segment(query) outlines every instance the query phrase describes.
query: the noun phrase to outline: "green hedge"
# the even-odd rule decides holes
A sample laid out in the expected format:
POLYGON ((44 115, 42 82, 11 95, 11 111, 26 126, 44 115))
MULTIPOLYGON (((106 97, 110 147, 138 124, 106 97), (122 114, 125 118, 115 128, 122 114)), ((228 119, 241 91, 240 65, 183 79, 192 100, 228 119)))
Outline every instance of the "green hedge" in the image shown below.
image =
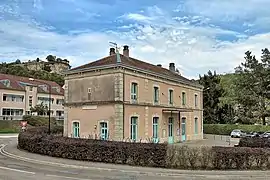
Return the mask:
POLYGON ((18 141, 18 148, 26 150, 30 152, 57 157, 86 161, 102 162, 107 163, 123 164, 158 167, 166 168, 189 169, 229 170, 230 169, 242 170, 253 169, 263 170, 270 169, 270 157, 270 149, 268 148, 233 147, 192 147, 177 145, 146 143, 136 143, 113 141, 105 141, 93 139, 71 138, 59 136, 49 135, 46 132, 48 127, 39 127, 37 128, 33 128, 19 134, 18 141))
POLYGON ((230 135, 231 131, 235 129, 240 129, 244 131, 249 132, 253 131, 260 132, 270 131, 270 126, 254 125, 245 125, 227 124, 204 124, 203 129, 205 134, 209 134, 224 135, 230 135))
MULTIPOLYGON (((44 126, 48 125, 49 121, 48 117, 36 116, 25 115, 24 117, 23 115, 23 120, 28 122, 27 123, 27 124, 33 126, 44 126)), ((56 119, 52 117, 51 118, 51 125, 56 125, 56 119)))

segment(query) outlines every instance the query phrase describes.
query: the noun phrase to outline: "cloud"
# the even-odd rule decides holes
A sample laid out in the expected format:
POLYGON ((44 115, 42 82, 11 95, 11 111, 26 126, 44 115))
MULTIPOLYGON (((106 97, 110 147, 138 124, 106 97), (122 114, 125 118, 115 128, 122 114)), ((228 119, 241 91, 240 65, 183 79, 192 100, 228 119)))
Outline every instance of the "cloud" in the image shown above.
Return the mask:
MULTIPOLYGON (((160 64, 167 68, 170 62, 174 62, 184 76, 191 78, 197 78, 199 74, 205 73, 209 70, 216 70, 220 73, 232 71, 243 59, 245 51, 251 50, 259 57, 261 49, 270 45, 270 26, 266 26, 269 21, 270 14, 265 7, 269 0, 245 0, 232 1, 228 0, 216 1, 187 0, 182 2, 176 9, 169 6, 169 2, 162 6, 160 1, 155 1, 155 5, 149 6, 128 6, 124 8, 122 2, 116 0, 112 8, 107 4, 84 0, 79 1, 67 0, 55 0, 54 4, 44 0, 34 0, 28 6, 24 6, 16 1, 12 4, 4 3, 10 1, 4 0, 0 6, 0 44, 1 52, 0 57, 1 61, 12 61, 18 58, 22 60, 34 59, 38 57, 45 58, 46 55, 51 54, 71 60, 71 66, 77 66, 105 56, 109 54, 109 41, 116 42, 120 45, 130 45, 130 56, 152 63, 160 64), (65 8, 54 13, 53 8, 61 6, 65 8), (25 11, 31 7, 32 11, 25 11), (89 10, 90 4, 93 11, 89 10), (252 18, 247 20, 245 16, 252 18)), ((129 0, 128 4, 134 1, 129 0)))

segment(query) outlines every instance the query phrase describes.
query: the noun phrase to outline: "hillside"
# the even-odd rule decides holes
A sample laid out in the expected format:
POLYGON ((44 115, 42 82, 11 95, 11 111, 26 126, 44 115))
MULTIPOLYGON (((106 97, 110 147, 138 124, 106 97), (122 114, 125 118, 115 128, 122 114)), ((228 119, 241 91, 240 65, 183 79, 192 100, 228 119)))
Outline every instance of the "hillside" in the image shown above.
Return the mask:
POLYGON ((53 81, 57 83, 61 86, 65 85, 64 84, 64 76, 56 73, 54 73, 48 72, 51 70, 46 71, 46 69, 44 70, 30 70, 27 68, 23 66, 17 66, 15 65, 20 63, 20 61, 18 59, 17 61, 10 63, 1 63, 0 66, 0 73, 2 73, 14 75, 27 77, 31 77, 33 78, 46 80, 53 81))

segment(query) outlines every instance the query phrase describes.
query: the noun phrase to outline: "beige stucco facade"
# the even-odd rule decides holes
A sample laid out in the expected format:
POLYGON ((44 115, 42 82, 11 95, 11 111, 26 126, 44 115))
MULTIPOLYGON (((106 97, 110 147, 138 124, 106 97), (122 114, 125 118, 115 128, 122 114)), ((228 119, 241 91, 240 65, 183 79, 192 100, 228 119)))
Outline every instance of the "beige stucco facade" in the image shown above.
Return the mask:
POLYGON ((153 130, 157 134, 158 142, 170 142, 170 143, 189 140, 203 139, 202 127, 203 121, 202 88, 175 81, 147 73, 143 73, 126 68, 110 68, 106 69, 68 74, 65 81, 65 112, 64 135, 71 137, 79 131, 79 137, 98 137, 105 132, 100 125, 107 121, 108 139, 117 140, 127 140, 135 136, 131 136, 131 129, 135 126, 132 126, 131 118, 136 116, 136 141, 145 141, 153 137, 153 130), (135 103, 131 98, 131 89, 132 83, 137 83, 137 99, 135 103), (158 102, 154 104, 154 87, 158 87, 158 102), (174 90, 172 95, 173 103, 169 105, 169 89, 174 90), (182 105, 182 92, 185 92, 186 101, 185 105, 182 105), (158 121, 154 129, 153 118, 158 117, 158 121), (74 122, 76 122, 76 128, 74 128, 74 122), (169 122, 171 116, 173 120, 169 122), (182 123, 182 119, 185 119, 184 123, 182 123), (195 101, 195 94, 196 96, 196 104, 195 101))

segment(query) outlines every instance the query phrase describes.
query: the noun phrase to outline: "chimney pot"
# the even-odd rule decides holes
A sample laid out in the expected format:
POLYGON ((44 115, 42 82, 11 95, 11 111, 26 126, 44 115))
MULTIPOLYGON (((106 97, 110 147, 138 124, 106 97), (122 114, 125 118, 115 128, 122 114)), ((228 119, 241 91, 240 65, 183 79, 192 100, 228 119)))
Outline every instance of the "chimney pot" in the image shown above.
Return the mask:
POLYGON ((111 55, 115 54, 115 48, 110 48, 110 55, 111 55))
POLYGON ((123 55, 129 57, 129 46, 127 45, 122 46, 124 47, 123 51, 123 55))
POLYGON ((158 67, 162 67, 162 65, 161 64, 157 64, 158 67))
POLYGON ((169 63, 169 70, 175 72, 175 64, 173 63, 169 63))

